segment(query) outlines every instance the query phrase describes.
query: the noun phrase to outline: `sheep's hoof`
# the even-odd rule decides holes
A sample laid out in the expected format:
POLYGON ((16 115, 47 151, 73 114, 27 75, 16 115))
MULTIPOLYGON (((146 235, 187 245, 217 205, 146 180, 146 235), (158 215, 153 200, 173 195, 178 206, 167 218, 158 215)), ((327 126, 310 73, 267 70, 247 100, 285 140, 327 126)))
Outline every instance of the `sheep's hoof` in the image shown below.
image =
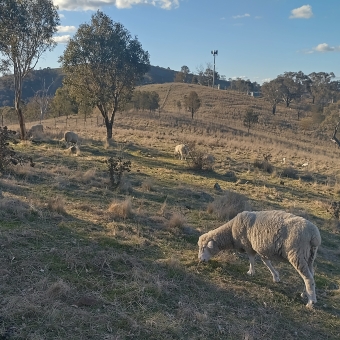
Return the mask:
POLYGON ((312 301, 309 301, 306 305, 307 308, 310 309, 314 309, 314 305, 312 301))
POLYGON ((246 273, 250 276, 253 276, 254 274, 254 272, 250 271, 249 271, 246 273))
POLYGON ((275 283, 279 283, 280 282, 280 278, 273 278, 273 282, 275 283))

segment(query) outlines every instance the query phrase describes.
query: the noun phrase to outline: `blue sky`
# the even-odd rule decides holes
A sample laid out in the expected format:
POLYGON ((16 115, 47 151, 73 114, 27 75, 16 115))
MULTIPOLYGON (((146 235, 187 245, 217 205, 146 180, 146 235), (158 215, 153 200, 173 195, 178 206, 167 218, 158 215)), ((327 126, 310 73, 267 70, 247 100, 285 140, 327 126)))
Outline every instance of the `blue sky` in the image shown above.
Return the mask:
POLYGON ((109 15, 113 21, 121 22, 133 36, 137 36, 144 49, 149 52, 151 65, 179 70, 185 64, 194 74, 202 65, 205 69, 208 63, 213 64, 212 50, 219 50, 216 59, 216 70, 221 75, 225 75, 227 79, 239 77, 260 83, 275 78, 286 71, 301 71, 307 74, 314 72, 334 72, 340 80, 340 37, 339 32, 340 0, 334 0, 166 0, 53 0, 55 5, 59 5, 59 12, 61 16, 61 23, 56 39, 58 46, 51 52, 45 53, 39 62, 38 67, 59 67, 58 58, 64 51, 68 37, 72 37, 79 25, 85 22, 89 23, 94 12, 99 9, 109 15))

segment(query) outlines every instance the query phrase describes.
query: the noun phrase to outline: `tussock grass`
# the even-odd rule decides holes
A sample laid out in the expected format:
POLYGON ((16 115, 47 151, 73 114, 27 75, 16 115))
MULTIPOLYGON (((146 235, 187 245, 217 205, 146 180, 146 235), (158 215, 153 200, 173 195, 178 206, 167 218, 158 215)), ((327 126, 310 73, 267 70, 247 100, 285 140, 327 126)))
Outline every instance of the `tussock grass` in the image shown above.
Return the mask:
POLYGON ((50 198, 47 203, 47 206, 50 211, 55 212, 62 214, 64 214, 66 213, 65 204, 65 200, 61 197, 60 196, 55 198, 50 198))
POLYGON ((132 214, 132 204, 130 199, 125 199, 127 200, 121 201, 123 202, 114 200, 110 205, 108 209, 109 214, 110 212, 110 217, 115 218, 120 218, 124 219, 129 218, 132 214))
POLYGON ((239 213, 243 211, 250 211, 250 206, 248 200, 245 196, 236 192, 227 190, 222 196, 216 197, 212 203, 209 203, 207 209, 208 213, 212 213, 221 221, 228 221, 233 218, 239 213))
POLYGON ((183 227, 186 223, 186 221, 185 217, 181 214, 177 212, 174 212, 171 216, 169 220, 167 225, 169 229, 179 228, 183 227))

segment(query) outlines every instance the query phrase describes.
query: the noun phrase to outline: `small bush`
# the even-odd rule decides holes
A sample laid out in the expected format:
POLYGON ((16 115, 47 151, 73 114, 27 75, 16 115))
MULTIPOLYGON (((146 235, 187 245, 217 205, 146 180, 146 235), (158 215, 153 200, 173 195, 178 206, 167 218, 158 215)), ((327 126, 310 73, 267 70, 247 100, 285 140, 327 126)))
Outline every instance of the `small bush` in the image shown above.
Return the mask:
POLYGON ((25 163, 30 162, 30 164, 33 168, 34 164, 31 157, 24 157, 17 154, 9 144, 17 142, 14 136, 17 132, 10 130, 6 127, 0 127, 0 171, 6 171, 11 165, 15 165, 19 164, 21 165, 25 163))
POLYGON ((124 200, 126 201, 121 202, 117 201, 113 201, 110 206, 109 205, 108 211, 113 218, 121 218, 125 219, 131 216, 132 214, 132 204, 130 200, 128 199, 124 200))
POLYGON ((186 220, 184 216, 178 213, 173 213, 168 222, 168 227, 171 228, 180 228, 184 226, 186 222, 186 220))
POLYGON ((237 181, 237 177, 234 171, 227 171, 224 176, 225 176, 227 180, 231 182, 235 182, 237 181))
POLYGON ((286 167, 288 168, 283 169, 281 176, 284 177, 295 179, 299 178, 298 177, 298 171, 292 167, 290 166, 286 167))
POLYGON ((256 159, 253 164, 254 167, 264 171, 271 174, 274 170, 274 168, 270 162, 271 155, 263 155, 263 160, 256 159))
POLYGON ((189 168, 193 170, 202 170, 211 171, 215 162, 215 160, 213 156, 195 148, 195 143, 188 143, 189 152, 189 156, 187 159, 188 165, 189 163, 189 168))
POLYGON ((208 205, 207 209, 208 213, 214 213, 220 221, 227 221, 235 217, 239 213, 243 211, 250 210, 250 206, 247 197, 243 195, 233 191, 226 191, 224 195, 216 198, 213 202, 208 205))
POLYGON ((154 185, 152 180, 151 179, 148 179, 144 180, 141 186, 143 190, 149 192, 154 190, 153 187, 154 185))
POLYGON ((129 161, 124 161, 122 157, 120 156, 115 159, 112 157, 108 158, 106 162, 107 162, 110 179, 111 185, 114 189, 118 188, 119 186, 124 172, 130 172, 131 170, 131 162, 129 161))
POLYGON ((61 214, 65 214, 66 212, 65 207, 65 203, 63 199, 64 198, 58 197, 54 198, 53 198, 48 201, 47 206, 50 211, 56 212, 61 214))

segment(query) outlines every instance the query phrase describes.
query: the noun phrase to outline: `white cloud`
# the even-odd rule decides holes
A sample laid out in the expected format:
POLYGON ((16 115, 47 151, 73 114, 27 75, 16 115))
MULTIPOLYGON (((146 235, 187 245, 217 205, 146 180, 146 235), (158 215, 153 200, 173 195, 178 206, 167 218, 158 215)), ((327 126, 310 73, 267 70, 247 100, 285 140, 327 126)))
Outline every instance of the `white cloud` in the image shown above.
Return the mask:
POLYGON ((317 52, 329 52, 340 51, 340 46, 334 47, 330 46, 326 43, 322 43, 318 45, 312 49, 317 52))
POLYGON ((300 19, 300 18, 304 19, 308 19, 312 17, 313 16, 312 7, 309 5, 304 5, 300 7, 292 10, 289 18, 292 19, 300 19))
POLYGON ((85 10, 83 11, 90 10, 96 10, 104 6, 108 6, 113 5, 120 9, 126 8, 130 8, 136 5, 148 5, 157 6, 169 10, 173 8, 177 8, 179 5, 179 0, 53 0, 54 5, 58 5, 60 10, 85 10))
POLYGON ((74 32, 76 31, 76 27, 74 26, 57 26, 58 33, 74 32))
POLYGON ((65 18, 65 15, 61 13, 59 13, 59 17, 61 18, 65 18))
POLYGON ((53 37, 54 41, 59 44, 66 44, 70 39, 71 38, 70 35, 62 35, 64 36, 59 36, 53 37))
POLYGON ((250 17, 250 14, 246 13, 242 15, 240 15, 232 16, 233 19, 238 19, 246 17, 250 17))
POLYGON ((270 82, 271 80, 271 78, 264 78, 266 79, 262 79, 262 83, 270 82))

